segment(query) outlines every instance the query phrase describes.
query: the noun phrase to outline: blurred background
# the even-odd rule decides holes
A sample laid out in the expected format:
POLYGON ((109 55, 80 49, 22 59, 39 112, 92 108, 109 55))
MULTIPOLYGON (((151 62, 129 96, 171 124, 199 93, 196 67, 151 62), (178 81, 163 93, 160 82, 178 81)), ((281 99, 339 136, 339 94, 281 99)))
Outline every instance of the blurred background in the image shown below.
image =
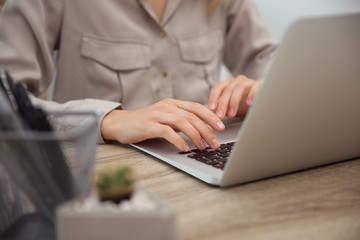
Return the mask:
MULTIPOLYGON (((299 0, 295 1, 281 0, 253 0, 257 4, 261 15, 264 22, 268 27, 273 37, 278 41, 281 39, 283 33, 286 29, 289 24, 296 19, 303 17, 310 16, 316 16, 338 14, 356 12, 360 12, 360 0, 299 0)), ((360 28, 360 22, 359 25, 360 28)))
POLYGON ((5 1, 6 0, 0 0, 0 12, 1 10, 1 9, 5 1))
MULTIPOLYGON (((360 0, 289 0, 254 0, 258 7, 261 17, 268 28, 275 41, 280 42, 283 34, 291 22, 297 19, 310 16, 318 16, 339 14, 348 13, 360 12, 360 0)), ((232 76, 224 66, 221 72, 220 79, 223 80, 232 76)))

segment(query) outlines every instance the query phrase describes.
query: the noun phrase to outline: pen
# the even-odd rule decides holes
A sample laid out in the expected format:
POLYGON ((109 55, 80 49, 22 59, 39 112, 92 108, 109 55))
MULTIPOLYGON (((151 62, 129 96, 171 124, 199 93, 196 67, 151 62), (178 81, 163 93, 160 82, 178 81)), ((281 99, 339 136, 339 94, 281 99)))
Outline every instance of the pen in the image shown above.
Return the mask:
MULTIPOLYGON (((47 140, 39 143, 43 153, 43 160, 50 170, 60 190, 63 194, 66 199, 70 199, 74 196, 73 185, 73 178, 70 170, 66 162, 66 159, 58 143, 59 142, 47 140)), ((40 108, 37 108, 33 106, 29 97, 24 87, 20 82, 16 83, 15 84, 10 74, 6 70, 5 72, 7 81, 9 86, 13 93, 15 100, 17 104, 17 109, 26 127, 34 131, 53 131, 52 127, 47 119, 46 113, 40 108)))

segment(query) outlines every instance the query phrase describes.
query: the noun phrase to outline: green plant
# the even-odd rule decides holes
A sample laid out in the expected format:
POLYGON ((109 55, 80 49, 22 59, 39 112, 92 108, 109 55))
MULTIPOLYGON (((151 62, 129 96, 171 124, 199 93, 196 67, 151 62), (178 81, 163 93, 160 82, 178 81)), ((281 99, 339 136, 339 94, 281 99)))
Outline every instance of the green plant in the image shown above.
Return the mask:
POLYGON ((131 168, 127 166, 108 166, 97 171, 95 183, 96 188, 100 198, 103 201, 112 201, 117 203, 122 200, 130 198, 133 190, 135 180, 134 182, 133 172, 131 168))

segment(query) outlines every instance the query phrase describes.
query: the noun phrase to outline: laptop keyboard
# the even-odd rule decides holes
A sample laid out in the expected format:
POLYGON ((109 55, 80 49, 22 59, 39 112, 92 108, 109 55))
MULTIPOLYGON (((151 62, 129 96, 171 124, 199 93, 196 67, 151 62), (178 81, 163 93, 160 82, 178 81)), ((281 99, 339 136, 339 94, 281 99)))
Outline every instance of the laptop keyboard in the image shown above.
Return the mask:
POLYGON ((210 165, 216 168, 223 169, 225 165, 225 164, 229 157, 235 143, 236 142, 231 142, 227 143, 221 144, 219 149, 215 150, 214 150, 209 147, 208 147, 203 150, 195 149, 191 149, 190 151, 186 152, 180 152, 178 153, 183 155, 185 154, 190 158, 196 160, 205 164, 210 165))

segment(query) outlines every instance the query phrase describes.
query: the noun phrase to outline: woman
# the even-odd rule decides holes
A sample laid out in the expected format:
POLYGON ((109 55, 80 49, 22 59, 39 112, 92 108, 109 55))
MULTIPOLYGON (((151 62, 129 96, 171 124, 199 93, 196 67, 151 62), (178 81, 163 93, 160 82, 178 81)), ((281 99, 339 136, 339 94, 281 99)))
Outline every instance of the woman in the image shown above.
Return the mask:
POLYGON ((187 151, 189 147, 176 131, 181 131, 190 138, 199 149, 204 149, 208 145, 215 149, 220 146, 212 130, 221 131, 225 128, 221 120, 227 115, 231 117, 245 114, 255 96, 270 54, 274 50, 274 45, 259 17, 252 0, 217 1, 213 0, 109 0, 105 1, 91 0, 7 0, 0 25, 0 67, 9 69, 15 79, 22 81, 33 95, 37 96, 47 89, 56 67, 57 71, 53 98, 54 102, 35 100, 33 101, 50 109, 103 109, 103 116, 99 130, 104 140, 116 140, 122 143, 134 143, 149 138, 164 137, 182 151, 187 151), (236 78, 218 83, 220 64, 225 64, 236 78), (56 65, 53 59, 53 50, 59 51, 56 65), (208 104, 209 109, 201 105, 208 104))

